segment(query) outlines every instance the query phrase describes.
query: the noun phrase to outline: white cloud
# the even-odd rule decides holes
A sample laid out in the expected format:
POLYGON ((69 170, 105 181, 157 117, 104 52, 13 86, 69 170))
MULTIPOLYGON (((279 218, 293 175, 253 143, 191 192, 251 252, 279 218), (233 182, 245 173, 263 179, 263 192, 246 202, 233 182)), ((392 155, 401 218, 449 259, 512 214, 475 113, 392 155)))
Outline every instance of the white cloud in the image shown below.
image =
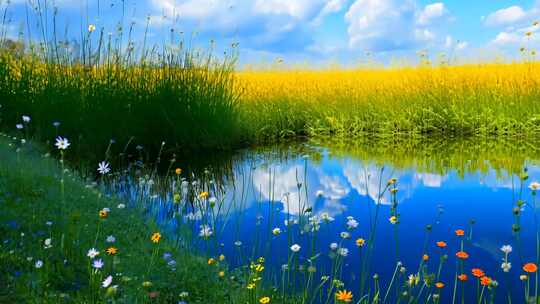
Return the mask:
POLYGON ((436 38, 436 34, 431 26, 446 18, 448 13, 443 3, 437 3, 426 6, 419 10, 416 1, 412 0, 399 1, 397 0, 356 0, 350 7, 345 16, 345 20, 348 24, 349 44, 351 48, 359 48, 369 51, 386 51, 411 48, 415 47, 419 44, 428 42, 436 38))
POLYGON ((345 15, 345 19, 348 24, 349 44, 351 48, 360 48, 371 51, 385 51, 396 49, 408 48, 415 39, 414 19, 415 11, 415 6, 413 2, 409 0, 400 3, 396 0, 356 0, 351 6, 345 15))
POLYGON ((526 19, 530 13, 525 11, 519 6, 512 6, 507 8, 501 9, 494 12, 489 15, 484 19, 484 23, 489 26, 505 26, 517 23, 522 21, 526 19))
MULTIPOLYGON (((162 12, 169 17, 177 16, 181 27, 185 29, 192 29, 204 34, 218 38, 228 38, 239 39, 240 45, 246 48, 276 52, 304 51, 306 47, 313 43, 313 28, 315 19, 322 19, 327 15, 343 8, 347 0, 259 0, 253 1, 245 0, 149 0, 156 11, 162 12)), ((163 25, 157 21, 156 25, 163 25)))
POLYGON ((533 48, 537 47, 540 42, 540 25, 530 26, 514 29, 510 29, 506 31, 501 32, 489 43, 493 46, 502 47, 508 47, 516 49, 520 47, 526 47, 533 48), (532 36, 526 36, 527 31, 532 33, 532 36))
POLYGON ((325 17, 331 14, 336 13, 342 11, 349 2, 349 0, 328 0, 326 4, 320 12, 318 16, 314 19, 313 24, 318 25, 320 24, 325 17))
POLYGON ((435 20, 439 20, 447 14, 447 11, 444 5, 444 3, 438 2, 440 3, 436 3, 425 6, 423 10, 418 14, 418 18, 417 20, 419 25, 428 25, 435 21, 435 20))

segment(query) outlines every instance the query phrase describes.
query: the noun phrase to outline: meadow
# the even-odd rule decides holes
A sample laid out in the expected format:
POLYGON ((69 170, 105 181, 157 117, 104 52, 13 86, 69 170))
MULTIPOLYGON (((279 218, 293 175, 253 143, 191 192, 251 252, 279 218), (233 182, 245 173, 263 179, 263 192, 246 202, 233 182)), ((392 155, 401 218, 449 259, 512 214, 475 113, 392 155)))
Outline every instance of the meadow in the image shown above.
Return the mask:
POLYGON ((527 54, 517 62, 456 65, 423 61, 416 66, 374 66, 310 69, 276 66, 271 69, 238 68, 236 44, 222 56, 187 46, 181 39, 162 47, 137 47, 129 29, 121 28, 107 37, 89 23, 76 52, 66 41, 25 42, 0 38, 0 228, 0 280, 8 286, 0 292, 0 301, 22 303, 325 303, 461 303, 538 302, 538 267, 540 255, 537 192, 540 188, 537 157, 540 128, 540 64, 527 54), (439 200, 448 200, 448 221, 439 200), (206 160, 199 164, 193 161, 197 156, 206 160), (411 200, 423 204, 413 209, 411 200))
POLYGON ((311 71, 307 70, 233 71, 233 61, 219 62, 210 55, 196 58, 187 50, 185 54, 175 54, 171 62, 131 64, 117 63, 112 54, 101 63, 87 67, 80 63, 47 62, 30 56, 17 57, 5 50, 0 57, 0 96, 2 100, 2 126, 10 129, 21 122, 16 117, 31 115, 37 124, 25 132, 39 139, 49 139, 60 132, 72 138, 80 160, 106 151, 112 138, 120 148, 133 152, 137 145, 144 146, 152 156, 156 156, 165 142, 167 151, 228 150, 293 138, 330 136, 344 139, 413 137, 478 137, 501 136, 535 138, 539 132, 539 90, 540 70, 535 62, 454 66, 423 66, 404 68, 311 71))

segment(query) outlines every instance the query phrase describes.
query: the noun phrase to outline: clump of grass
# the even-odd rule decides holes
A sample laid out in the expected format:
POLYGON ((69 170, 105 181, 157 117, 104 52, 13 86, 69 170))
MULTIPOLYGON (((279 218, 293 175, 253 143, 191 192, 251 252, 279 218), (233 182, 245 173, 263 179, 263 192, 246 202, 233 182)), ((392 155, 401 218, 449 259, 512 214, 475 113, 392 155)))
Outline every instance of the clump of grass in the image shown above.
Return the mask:
POLYGON ((181 149, 191 149, 228 147, 239 138, 237 123, 236 96, 229 88, 233 83, 229 66, 213 66, 210 61, 193 67, 195 59, 188 57, 160 67, 155 64, 147 64, 135 66, 105 63, 89 66, 78 63, 66 64, 45 62, 33 56, 17 58, 6 52, 0 52, 0 76, 3 80, 0 89, 3 115, 2 126, 9 127, 17 123, 12 117, 19 117, 18 113, 25 113, 35 118, 36 123, 32 131, 35 137, 42 140, 54 137, 58 129, 74 140, 74 145, 81 153, 81 157, 88 156, 84 151, 104 152, 109 139, 113 138, 122 147, 131 140, 156 154, 162 141, 181 149), (60 126, 56 129, 52 122, 59 122, 60 126))

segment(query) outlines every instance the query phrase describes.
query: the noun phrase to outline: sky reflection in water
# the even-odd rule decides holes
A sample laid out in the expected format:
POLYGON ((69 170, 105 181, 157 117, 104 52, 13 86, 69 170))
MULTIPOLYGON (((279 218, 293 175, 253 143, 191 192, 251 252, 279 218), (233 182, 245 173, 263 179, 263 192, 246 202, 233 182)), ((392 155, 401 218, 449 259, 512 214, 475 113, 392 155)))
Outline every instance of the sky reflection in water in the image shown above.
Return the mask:
MULTIPOLYGON (((472 219, 472 239, 465 242, 465 250, 469 255, 464 271, 469 277, 465 292, 474 298, 476 283, 469 270, 479 267, 499 283, 496 303, 506 303, 504 297, 510 287, 515 303, 522 302, 523 287, 519 277, 523 263, 535 261, 534 208, 527 204, 522 211, 520 240, 511 232, 515 219, 512 211, 519 192, 520 182, 518 177, 502 170, 489 169, 483 172, 472 170, 465 173, 449 168, 442 174, 417 169, 413 166, 395 169, 390 161, 385 162, 333 156, 323 148, 319 158, 297 156, 286 159, 270 160, 260 157, 255 160, 235 163, 234 186, 228 188, 225 203, 244 197, 242 211, 233 212, 220 238, 222 251, 233 264, 240 265, 259 256, 266 256, 271 275, 278 285, 281 265, 287 263, 290 245, 297 242, 302 248, 298 254, 300 264, 308 265, 307 259, 320 253, 313 265, 317 267, 316 280, 322 275, 329 275, 332 262, 330 244, 335 242, 348 251, 341 277, 347 289, 358 290, 361 265, 360 250, 354 243, 357 238, 369 239, 370 228, 377 221, 373 255, 369 262, 369 283, 373 283, 371 276, 376 273, 381 277, 381 286, 388 286, 397 261, 401 261, 406 269, 406 275, 417 272, 423 253, 431 256, 428 265, 430 272, 437 272, 440 257, 446 253, 449 259, 443 266, 440 281, 447 285, 441 292, 444 299, 451 300, 456 266, 455 252, 459 251, 459 238, 453 233, 457 229, 465 229, 469 235, 472 219), (298 219, 299 215, 318 215, 329 214, 335 220, 327 224, 321 223, 314 242, 305 229, 306 219, 299 224, 286 226, 286 219, 298 219), (379 201, 378 194, 392 176, 398 180, 398 208, 400 222, 397 227, 390 223, 390 196, 387 192, 379 201), (503 273, 500 267, 504 255, 499 247, 510 243, 515 250, 510 254, 511 273, 503 273), (346 224, 349 215, 359 222, 358 228, 348 230, 346 224), (449 246, 444 249, 436 248, 435 241, 445 241, 449 246), (276 237, 269 232, 276 227, 282 229, 282 234, 276 237), (351 235, 351 239, 342 239, 339 234, 347 230, 351 235), (427 235, 425 225, 432 225, 432 231, 427 235), (290 240, 287 235, 287 228, 294 232, 290 240), (237 241, 243 242, 240 247, 233 245, 237 241), (309 206, 311 213, 304 213, 309 206)), ((524 183, 523 198, 528 203, 533 202, 528 183, 540 179, 540 168, 529 164, 528 169, 530 178, 524 183)))

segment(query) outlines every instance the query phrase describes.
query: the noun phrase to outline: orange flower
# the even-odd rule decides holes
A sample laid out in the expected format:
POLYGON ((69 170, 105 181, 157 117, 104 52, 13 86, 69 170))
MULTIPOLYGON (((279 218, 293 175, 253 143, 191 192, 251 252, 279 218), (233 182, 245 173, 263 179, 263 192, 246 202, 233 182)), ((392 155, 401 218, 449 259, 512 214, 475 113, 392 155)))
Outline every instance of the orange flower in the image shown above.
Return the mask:
POLYGON ((484 276, 485 276, 485 274, 481 269, 477 268, 473 268, 471 271, 473 275, 474 276, 478 278, 480 278, 484 276))
POLYGON ((469 256, 466 252, 462 251, 460 251, 456 253, 456 256, 461 259, 467 259, 469 256))
POLYGON ((455 230, 456 237, 457 236, 464 236, 465 232, 465 231, 461 229, 459 229, 455 230))
POLYGON ((118 249, 114 247, 110 247, 106 249, 107 254, 111 255, 115 255, 118 251, 118 249))
POLYGON ((533 273, 537 272, 538 268, 536 264, 532 263, 528 263, 523 266, 523 270, 528 273, 533 273))
POLYGON ((180 168, 176 168, 175 171, 176 174, 179 175, 182 173, 182 169, 180 168))
POLYGON ((435 285, 436 288, 441 289, 445 286, 444 283, 441 282, 437 282, 435 285))
POLYGON ((349 302, 351 302, 353 298, 352 292, 350 291, 345 290, 341 290, 337 292, 336 292, 335 296, 338 301, 349 302))
POLYGON ((429 259, 429 255, 425 254, 422 256, 422 260, 424 261, 428 261, 429 259))
POLYGON ((466 274, 461 274, 456 277, 461 281, 463 281, 461 282, 467 281, 468 277, 466 274))
POLYGON ((437 241, 439 242, 436 242, 437 247, 441 248, 445 248, 447 246, 446 242, 442 241, 437 241))
POLYGON ((481 277, 480 281, 481 285, 485 286, 489 286, 491 284, 492 280, 491 278, 487 276, 482 276, 484 277, 481 277))

